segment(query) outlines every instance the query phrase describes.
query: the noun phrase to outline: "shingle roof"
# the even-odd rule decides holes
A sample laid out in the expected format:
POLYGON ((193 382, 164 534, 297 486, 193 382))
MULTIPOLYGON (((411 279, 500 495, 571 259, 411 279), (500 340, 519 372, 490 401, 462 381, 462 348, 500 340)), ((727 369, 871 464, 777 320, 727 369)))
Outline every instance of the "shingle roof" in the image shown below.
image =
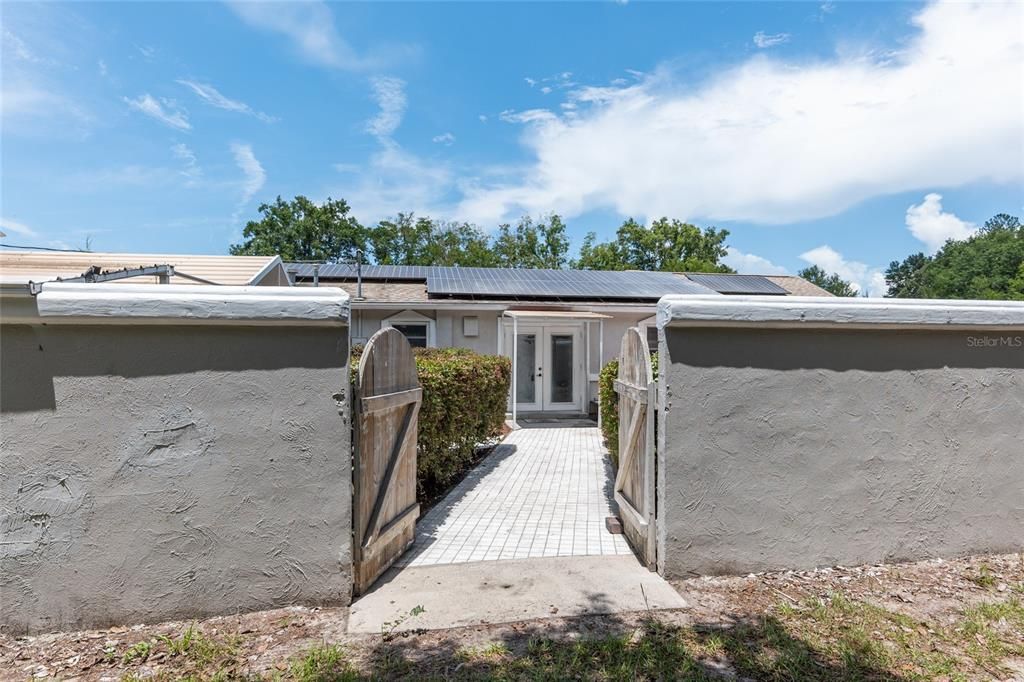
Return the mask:
MULTIPOLYGON (((61 278, 78 277, 94 265, 105 271, 160 265, 172 265, 176 271, 220 285, 244 285, 255 284, 281 260, 278 256, 234 256, 73 252, 21 251, 0 250, 0 278, 6 281, 43 282, 61 278)), ((150 284, 159 282, 155 275, 117 280, 110 283, 150 284)), ((171 281, 176 284, 200 284, 184 277, 173 277, 171 281)))
POLYGON ((766 278, 777 284, 787 290, 790 295, 803 296, 821 296, 832 297, 833 294, 802 278, 797 276, 787 275, 767 275, 766 278))

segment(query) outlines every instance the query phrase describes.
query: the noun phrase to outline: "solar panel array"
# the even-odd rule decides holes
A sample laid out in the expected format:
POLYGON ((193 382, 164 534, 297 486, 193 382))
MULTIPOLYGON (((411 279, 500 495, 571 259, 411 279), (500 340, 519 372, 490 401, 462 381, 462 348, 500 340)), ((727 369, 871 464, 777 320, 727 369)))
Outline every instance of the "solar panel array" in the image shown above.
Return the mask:
MULTIPOLYGON (((418 281, 425 281, 430 271, 437 269, 429 266, 373 265, 364 265, 360 266, 363 280, 418 281)), ((357 266, 353 264, 338 263, 334 264, 319 264, 319 277, 327 279, 355 279, 357 275, 357 266)), ((307 263, 288 263, 285 268, 300 278, 311 279, 314 275, 315 264, 307 263)))
POLYGON ((536 270, 531 269, 454 268, 436 268, 427 277, 428 294, 442 296, 461 295, 487 297, 516 297, 578 299, 656 299, 666 294, 713 294, 714 292, 681 276, 665 272, 536 270))
POLYGON ((685 275, 690 279, 718 293, 736 295, 748 294, 753 295, 788 295, 787 290, 763 276, 757 275, 713 274, 689 273, 685 275))
MULTIPOLYGON (((361 274, 364 281, 426 281, 428 295, 442 297, 523 298, 655 300, 666 294, 740 294, 785 295, 789 292, 764 276, 706 273, 681 274, 667 272, 605 271, 385 265, 362 265, 361 274)), ((358 268, 353 264, 320 264, 319 278, 355 281, 358 268)), ((299 278, 309 280, 313 279, 314 265, 307 263, 288 263, 286 267, 299 278)))

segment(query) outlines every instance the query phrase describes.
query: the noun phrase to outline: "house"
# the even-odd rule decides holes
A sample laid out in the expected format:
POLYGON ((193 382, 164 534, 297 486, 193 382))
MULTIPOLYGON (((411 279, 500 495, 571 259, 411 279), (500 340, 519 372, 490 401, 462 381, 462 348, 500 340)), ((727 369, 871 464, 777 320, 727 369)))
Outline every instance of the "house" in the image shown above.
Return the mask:
POLYGON ((300 286, 337 286, 350 293, 352 344, 363 344, 379 329, 390 326, 403 332, 414 347, 465 347, 481 353, 506 355, 513 360, 513 403, 509 412, 577 415, 596 411, 598 373, 603 364, 617 356, 624 331, 633 325, 645 329, 652 348, 656 347, 655 309, 658 299, 667 294, 722 295, 832 296, 828 292, 799 277, 626 271, 592 271, 410 266, 288 263, 285 267, 293 283, 300 286))
POLYGON ((251 286, 289 286, 289 281, 279 256, 225 256, 50 251, 18 251, 2 249, 0 253, 0 282, 16 285, 20 283, 32 282, 37 284, 57 280, 88 281, 90 277, 103 281, 137 284, 155 284, 159 283, 251 286))

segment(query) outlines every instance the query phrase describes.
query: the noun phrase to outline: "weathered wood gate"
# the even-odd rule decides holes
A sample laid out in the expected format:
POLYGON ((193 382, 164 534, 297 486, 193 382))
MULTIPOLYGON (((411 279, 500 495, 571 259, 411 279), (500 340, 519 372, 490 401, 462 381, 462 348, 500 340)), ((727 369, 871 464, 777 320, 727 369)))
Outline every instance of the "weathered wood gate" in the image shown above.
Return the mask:
POLYGON ((655 427, 657 392, 652 370, 650 352, 645 335, 636 328, 629 328, 623 336, 619 357, 618 377, 614 384, 618 397, 619 433, 619 465, 614 486, 614 497, 618 507, 624 533, 640 559, 653 571, 656 565, 655 506, 655 427))
POLYGON ((386 328, 371 336, 360 359, 355 385, 354 416, 354 574, 354 587, 356 595, 365 593, 375 580, 413 543, 419 507, 416 501, 416 461, 418 413, 422 395, 411 347, 403 334, 392 328, 386 328))

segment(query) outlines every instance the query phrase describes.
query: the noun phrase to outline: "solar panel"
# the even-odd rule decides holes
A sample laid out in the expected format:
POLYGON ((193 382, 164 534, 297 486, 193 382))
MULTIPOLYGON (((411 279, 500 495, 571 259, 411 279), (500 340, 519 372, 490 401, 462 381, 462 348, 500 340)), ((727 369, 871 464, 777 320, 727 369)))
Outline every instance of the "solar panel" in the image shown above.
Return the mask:
POLYGON ((580 271, 482 268, 436 268, 427 276, 427 290, 430 295, 449 296, 453 295, 577 299, 657 299, 666 294, 713 294, 713 291, 680 275, 664 272, 613 271, 580 271))
POLYGON ((788 295, 787 290, 763 276, 754 275, 721 274, 715 273, 687 273, 686 277, 693 281, 721 294, 740 295, 744 294, 757 295, 788 295))
MULTIPOLYGON (((526 298, 655 300, 666 294, 763 293, 786 294, 785 290, 762 277, 726 275, 714 275, 725 281, 712 280, 710 284, 700 280, 706 275, 685 276, 668 272, 567 270, 431 266, 363 265, 360 270, 364 281, 426 281, 428 294, 434 296, 470 296, 496 298, 526 298), (737 277, 763 281, 755 291, 749 285, 740 287, 729 279, 737 277)), ((319 264, 320 279, 356 281, 358 268, 353 264, 319 264)), ((286 269, 302 279, 313 279, 314 263, 287 263, 286 269)))
MULTIPOLYGON (((363 280, 420 281, 426 281, 428 272, 434 269, 430 266, 364 265, 360 268, 363 280)), ((319 264, 319 278, 334 279, 355 280, 357 276, 357 268, 356 264, 338 263, 331 264, 319 264)), ((287 272, 293 272, 297 277, 311 279, 314 275, 315 264, 307 263, 285 263, 287 272)))

